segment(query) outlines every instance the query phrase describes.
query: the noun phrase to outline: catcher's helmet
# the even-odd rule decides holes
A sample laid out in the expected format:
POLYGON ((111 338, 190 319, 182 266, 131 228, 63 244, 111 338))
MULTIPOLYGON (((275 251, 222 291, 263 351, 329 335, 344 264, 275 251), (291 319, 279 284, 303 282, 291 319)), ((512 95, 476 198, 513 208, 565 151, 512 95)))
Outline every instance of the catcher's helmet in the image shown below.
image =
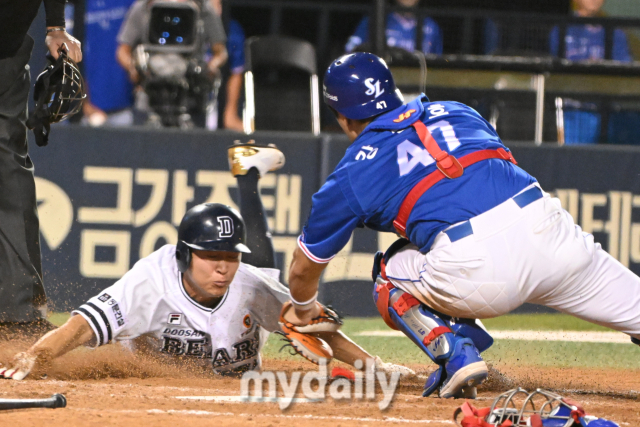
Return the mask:
POLYGON ((34 89, 35 109, 30 115, 26 123, 29 129, 33 129, 37 145, 42 146, 47 145, 50 128, 50 124, 63 121, 79 111, 86 96, 83 78, 75 62, 68 57, 65 43, 58 50, 58 59, 54 60, 52 56, 47 55, 48 64, 37 78, 34 89))
POLYGON ((323 94, 325 103, 346 117, 357 120, 369 118, 394 109, 402 105, 404 101, 401 93, 396 87, 391 73, 385 61, 372 53, 359 52, 342 56, 334 61, 326 71, 323 84, 323 94))
POLYGON ((234 252, 247 253, 251 252, 245 244, 246 236, 245 224, 240 214, 234 209, 226 205, 214 203, 204 203, 191 208, 184 216, 178 229, 178 241, 176 247, 176 257, 179 270, 184 273, 189 267, 191 260, 191 250, 234 252))

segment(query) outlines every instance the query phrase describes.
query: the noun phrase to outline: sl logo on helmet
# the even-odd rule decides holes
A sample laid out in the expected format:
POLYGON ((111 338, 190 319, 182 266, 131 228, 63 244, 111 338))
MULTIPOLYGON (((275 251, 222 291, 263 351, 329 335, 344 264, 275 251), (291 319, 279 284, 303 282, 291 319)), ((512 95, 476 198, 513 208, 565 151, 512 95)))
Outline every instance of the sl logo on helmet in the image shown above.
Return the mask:
POLYGON ((380 81, 378 80, 374 83, 373 84, 374 79, 373 78, 369 78, 365 80, 365 86, 369 89, 364 93, 367 95, 374 95, 375 93, 375 98, 379 97, 380 95, 384 93, 384 89, 380 89, 380 81))
POLYGON ((233 236, 234 232, 234 227, 232 218, 228 216, 223 216, 216 218, 219 226, 219 238, 228 238, 233 236))
POLYGON ((416 112, 416 110, 415 109, 411 109, 404 113, 401 113, 398 118, 393 120, 393 122, 398 123, 399 123, 409 118, 412 114, 416 112))

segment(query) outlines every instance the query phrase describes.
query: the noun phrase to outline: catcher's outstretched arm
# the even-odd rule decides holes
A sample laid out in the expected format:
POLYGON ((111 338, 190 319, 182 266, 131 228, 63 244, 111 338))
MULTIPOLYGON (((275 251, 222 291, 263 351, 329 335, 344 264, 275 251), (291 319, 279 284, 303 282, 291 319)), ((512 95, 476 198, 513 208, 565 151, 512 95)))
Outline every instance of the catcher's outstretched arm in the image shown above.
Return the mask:
POLYGON ((86 320, 81 316, 72 316, 64 325, 59 328, 47 333, 36 342, 30 349, 25 352, 17 354, 10 363, 9 368, 0 367, 0 377, 21 380, 29 374, 34 367, 36 363, 53 359, 60 356, 94 338, 94 333, 86 320))
POLYGON ((295 303, 314 301, 318 291, 319 281, 321 274, 328 264, 326 263, 322 264, 314 262, 305 255, 298 247, 294 252, 289 274, 289 284, 294 310, 289 310, 286 314, 285 319, 290 322, 296 325, 304 325, 319 315, 320 311, 316 304, 305 304, 305 308, 295 303))

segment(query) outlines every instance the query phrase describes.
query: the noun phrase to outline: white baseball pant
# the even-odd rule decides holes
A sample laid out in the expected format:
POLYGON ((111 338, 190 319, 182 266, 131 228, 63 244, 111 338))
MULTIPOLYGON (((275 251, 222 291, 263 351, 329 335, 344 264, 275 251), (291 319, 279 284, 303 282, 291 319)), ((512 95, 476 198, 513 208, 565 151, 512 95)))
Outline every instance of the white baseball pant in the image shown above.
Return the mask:
POLYGON ((426 255, 419 252, 416 246, 408 245, 390 258, 385 272, 393 284, 436 310, 455 317, 470 318, 491 318, 510 312, 525 302, 543 305, 594 323, 602 325, 640 339, 640 278, 604 251, 591 235, 583 232, 561 205, 559 200, 543 192, 542 197, 521 208, 512 198, 484 213, 469 220, 473 234, 453 241, 446 232, 439 233, 431 249, 426 255))

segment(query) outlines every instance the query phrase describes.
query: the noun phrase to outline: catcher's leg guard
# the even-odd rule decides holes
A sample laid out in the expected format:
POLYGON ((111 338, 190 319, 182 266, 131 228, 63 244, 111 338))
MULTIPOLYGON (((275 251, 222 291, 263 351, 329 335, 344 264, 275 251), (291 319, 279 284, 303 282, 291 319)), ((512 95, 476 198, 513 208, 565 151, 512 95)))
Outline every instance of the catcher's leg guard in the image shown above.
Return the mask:
POLYGON ((631 337, 631 339, 632 343, 637 345, 640 346, 640 340, 636 339, 638 338, 631 337))
POLYGON ((413 296, 395 287, 390 281, 385 278, 383 254, 377 253, 373 273, 375 277, 374 292, 374 300, 378 309, 386 324, 392 328, 403 332, 426 354, 440 367, 430 375, 425 385, 423 396, 427 396, 439 389, 439 397, 474 397, 475 393, 473 386, 481 383, 488 376, 488 369, 473 341, 469 335, 477 336, 484 349, 491 345, 492 339, 487 333, 485 338, 476 330, 481 328, 472 326, 469 322, 457 326, 456 330, 463 333, 455 335, 449 322, 450 318, 444 319, 443 316, 421 303, 413 296))
POLYGON ((481 353, 488 349, 494 343, 493 339, 486 330, 480 319, 465 319, 458 318, 454 319, 448 319, 449 325, 451 329, 456 336, 471 339, 478 350, 481 353))
POLYGON ((400 330, 406 335, 424 352, 435 362, 446 360, 451 354, 454 341, 454 334, 446 322, 432 312, 411 295, 395 287, 389 282, 379 276, 374 289, 374 300, 386 324, 395 330, 400 330))

